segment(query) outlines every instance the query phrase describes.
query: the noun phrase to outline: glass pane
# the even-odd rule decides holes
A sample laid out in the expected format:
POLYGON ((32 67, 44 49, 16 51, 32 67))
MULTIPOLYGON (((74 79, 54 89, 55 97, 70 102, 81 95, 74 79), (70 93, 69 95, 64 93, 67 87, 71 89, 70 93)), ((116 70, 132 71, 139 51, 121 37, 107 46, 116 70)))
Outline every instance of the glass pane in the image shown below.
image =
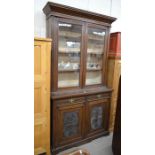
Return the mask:
POLYGON ((73 24, 64 23, 60 23, 58 24, 59 28, 59 32, 58 49, 58 87, 66 87, 79 86, 80 66, 80 58, 81 38, 82 26, 73 24))
POLYGON ((87 62, 86 71, 87 69, 86 76, 86 85, 102 84, 102 68, 103 60, 104 48, 105 32, 104 30, 93 28, 88 28, 88 37, 87 54, 87 62))
POLYGON ((100 107, 94 107, 91 112, 91 127, 93 130, 96 129, 101 128, 103 123, 103 109, 100 105, 100 107))

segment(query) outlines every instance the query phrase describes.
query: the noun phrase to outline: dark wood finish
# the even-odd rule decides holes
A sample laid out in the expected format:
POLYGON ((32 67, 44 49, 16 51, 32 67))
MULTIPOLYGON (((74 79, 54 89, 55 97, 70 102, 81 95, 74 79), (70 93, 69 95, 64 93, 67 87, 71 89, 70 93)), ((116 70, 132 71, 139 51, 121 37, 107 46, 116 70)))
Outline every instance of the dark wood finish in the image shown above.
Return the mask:
POLYGON ((108 29, 106 33, 106 37, 107 37, 105 44, 106 46, 106 50, 104 60, 105 64, 104 62, 105 67, 104 65, 105 68, 104 81, 106 84, 107 85, 108 69, 108 54, 109 48, 110 38, 110 34, 109 36, 110 32, 110 29, 108 29))
POLYGON ((68 148, 82 144, 99 137, 108 134, 108 124, 109 120, 110 100, 111 94, 110 92, 98 93, 94 92, 91 94, 92 93, 85 95, 84 93, 80 95, 67 97, 59 94, 62 98, 58 97, 58 93, 56 97, 57 98, 52 99, 52 104, 54 108, 53 111, 53 119, 54 117, 53 124, 54 128, 53 129, 53 135, 52 139, 53 145, 52 150, 53 154, 58 153, 58 152, 68 148), (68 112, 77 112, 79 113, 78 117, 80 122, 78 128, 79 132, 76 135, 66 138, 62 135, 63 133, 64 128, 63 124, 64 114, 68 112), (94 107, 102 107, 103 109, 103 122, 102 127, 96 130, 91 130, 90 123, 91 116, 91 112, 94 107))
MULTIPOLYGON (((107 125, 108 114, 107 112, 109 111, 108 107, 109 101, 108 103, 108 99, 97 99, 93 101, 88 101, 87 108, 87 120, 86 118, 87 122, 87 133, 86 133, 88 137, 94 135, 99 134, 97 133, 101 133, 108 130, 107 125), (102 123, 100 124, 103 124, 99 127, 96 127, 94 130, 92 127, 93 122, 92 124, 93 119, 92 121, 92 116, 91 116, 93 111, 95 108, 99 108, 102 109, 102 114, 98 117, 102 117, 102 123)), ((97 121, 97 117, 96 120, 97 121)), ((95 123, 97 124, 97 122, 95 123)))
POLYGON ((47 17, 48 19, 51 15, 55 16, 59 16, 68 17, 69 15, 75 18, 75 17, 79 17, 79 20, 83 19, 84 21, 84 19, 88 20, 89 19, 105 23, 106 24, 110 24, 116 20, 116 18, 100 14, 92 12, 79 9, 71 7, 64 5, 59 4, 51 2, 48 2, 44 8, 43 10, 47 17))
POLYGON ((113 137, 112 147, 114 155, 121 155, 121 79, 120 77, 119 86, 118 95, 117 104, 116 115, 115 119, 115 123, 113 137))
POLYGON ((99 137, 108 134, 108 124, 109 114, 110 106, 109 108, 110 98, 110 94, 108 93, 101 93, 99 94, 95 94, 86 96, 78 97, 72 97, 63 99, 59 99, 53 100, 52 104, 54 105, 53 114, 54 118, 55 116, 55 121, 53 121, 53 125, 55 126, 53 129, 53 135, 56 135, 52 137, 53 145, 52 151, 53 153, 54 154, 65 149, 82 144, 99 137), (77 112, 78 114, 79 123, 78 128, 78 132, 77 134, 66 137, 63 135, 64 127, 63 121, 65 112, 66 113, 70 113, 71 112, 77 112), (102 126, 98 129, 94 129, 96 130, 91 129, 91 112, 94 107, 102 107, 103 109, 103 121, 102 126))
MULTIPOLYGON (((84 112, 84 107, 83 103, 77 103, 73 101, 73 103, 71 102, 73 104, 70 104, 70 102, 66 102, 66 104, 58 105, 59 103, 57 105, 57 109, 56 111, 58 120, 57 125, 57 136, 56 134, 57 139, 56 142, 56 146, 63 146, 65 144, 71 143, 79 140, 82 139, 83 135, 83 131, 84 127, 83 128, 84 122, 84 116, 83 118, 84 112), (73 114, 77 114, 78 124, 79 125, 75 128, 77 128, 77 133, 75 134, 70 135, 72 136, 64 136, 64 128, 63 119, 66 117, 63 115, 67 114, 71 114, 69 113, 73 114)), ((71 125, 68 127, 69 128, 71 125)))
MULTIPOLYGON (((81 30, 81 45, 80 49, 81 53, 80 62, 80 66, 82 66, 83 52, 82 53, 83 49, 83 41, 84 43, 83 35, 84 31, 83 33, 83 23, 80 21, 70 19, 66 19, 59 18, 55 19, 57 20, 57 27, 58 27, 58 23, 60 22, 64 22, 65 23, 77 25, 81 26, 82 30, 81 28, 82 32, 81 30)), ((79 78, 80 82, 79 80, 80 84, 79 82, 79 87, 82 87, 82 74, 83 70, 82 69, 84 68, 80 68, 79 78)), ((63 88, 58 88, 58 86, 59 85, 55 85, 54 91, 58 90, 59 89, 66 89, 65 87, 63 88)), ((55 62, 55 66, 56 70, 58 70, 57 67, 58 67, 57 63, 58 65, 58 59, 54 59, 56 60, 55 62)), ((56 79, 56 83, 58 84, 58 76, 57 71, 55 72, 57 76, 56 79)), ((56 58, 58 58, 58 43, 57 45, 57 49, 56 54, 57 52, 56 58)), ((59 40, 58 34, 57 36, 57 40, 59 40)), ((58 28, 57 29, 57 34, 58 32, 58 28)))
POLYGON ((108 51, 107 49, 107 45, 106 43, 108 35, 107 34, 108 28, 102 25, 103 26, 99 25, 90 23, 88 23, 86 27, 86 35, 85 42, 86 40, 85 47, 86 45, 85 49, 86 47, 85 51, 86 55, 85 53, 85 59, 84 63, 85 61, 84 67, 85 65, 84 69, 85 67, 84 75, 85 73, 84 78, 85 76, 83 83, 84 81, 84 86, 86 85, 85 82, 86 75, 86 71, 90 71, 86 69, 87 55, 87 50, 88 36, 88 29, 91 28, 96 28, 104 30, 106 34, 105 37, 105 39, 103 43, 105 45, 103 51, 106 53, 102 55, 102 60, 103 58, 102 64, 101 68, 102 67, 101 71, 102 69, 102 81, 101 85, 106 85, 105 78, 106 80, 106 65, 107 61, 106 63, 107 56, 106 51, 108 51))
MULTIPOLYGON (((52 83, 51 92, 51 134, 51 150, 53 154, 55 154, 65 149, 85 143, 90 141, 94 139, 108 134, 109 133, 108 129, 111 94, 112 90, 113 89, 107 88, 107 52, 109 49, 109 35, 111 23, 117 19, 115 18, 99 14, 66 6, 50 2, 48 2, 45 6, 43 10, 46 15, 47 36, 53 39, 52 54, 51 85, 52 83), (65 72, 71 72, 74 70, 70 69, 64 71, 58 70, 58 51, 59 29, 58 22, 63 22, 81 26, 80 68, 79 73, 79 86, 76 87, 58 88, 58 74, 60 71, 62 75, 65 72), (86 77, 86 71, 90 72, 91 70, 86 69, 87 65, 87 58, 88 36, 88 28, 100 29, 105 32, 105 38, 104 42, 98 41, 104 45, 104 54, 101 54, 102 64, 100 69, 91 69, 95 73, 99 70, 101 70, 102 76, 102 80, 101 84, 91 85, 85 85, 86 77)), ((68 53, 66 53, 60 53, 64 55, 68 53)))
POLYGON ((103 93, 107 95, 109 97, 110 97, 112 89, 110 89, 104 86, 105 87, 94 87, 96 86, 88 88, 87 88, 75 90, 74 91, 72 90, 61 91, 55 92, 51 92, 51 99, 55 100, 58 99, 68 98, 73 97, 86 96, 90 95, 103 93))

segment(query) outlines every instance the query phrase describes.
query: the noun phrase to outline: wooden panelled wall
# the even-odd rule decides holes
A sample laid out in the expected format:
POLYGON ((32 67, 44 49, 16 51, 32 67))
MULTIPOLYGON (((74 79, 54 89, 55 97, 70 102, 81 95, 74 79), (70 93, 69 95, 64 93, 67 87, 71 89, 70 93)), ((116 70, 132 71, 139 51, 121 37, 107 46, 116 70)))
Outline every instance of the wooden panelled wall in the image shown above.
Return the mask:
POLYGON ((34 154, 36 155, 45 153, 48 155, 50 155, 50 64, 51 58, 50 60, 51 54, 51 40, 49 39, 45 39, 35 38, 34 41, 34 154))
POLYGON ((110 121, 110 129, 108 129, 112 132, 114 128, 115 115, 116 113, 117 99, 119 80, 119 78, 121 74, 121 33, 119 32, 115 32, 117 33, 111 33, 110 38, 110 46, 108 56, 108 86, 113 89, 111 102, 111 106, 110 121))

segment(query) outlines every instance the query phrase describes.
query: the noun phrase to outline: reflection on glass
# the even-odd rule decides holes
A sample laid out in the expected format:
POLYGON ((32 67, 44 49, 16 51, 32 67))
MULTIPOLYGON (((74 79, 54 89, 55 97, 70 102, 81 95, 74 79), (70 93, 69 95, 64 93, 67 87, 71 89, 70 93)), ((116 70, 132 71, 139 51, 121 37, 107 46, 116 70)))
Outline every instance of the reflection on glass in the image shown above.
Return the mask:
POLYGON ((65 23, 59 23, 59 35, 58 58, 58 87, 66 87, 79 86, 79 81, 80 63, 80 56, 81 38, 81 33, 82 27, 78 25, 65 23))
POLYGON ((101 84, 102 80, 102 65, 103 61, 104 47, 105 31, 100 29, 93 28, 89 28, 88 31, 88 39, 87 56, 87 61, 86 70, 87 68, 86 77, 86 85, 88 85, 101 84))
POLYGON ((65 112, 64 115, 63 125, 64 129, 63 128, 64 137, 67 137, 76 135, 78 132, 78 125, 79 123, 78 112, 65 112))
POLYGON ((100 107, 94 107, 91 112, 91 128, 93 129, 97 129, 102 127, 103 121, 103 117, 102 119, 103 113, 103 108, 99 106, 100 107))

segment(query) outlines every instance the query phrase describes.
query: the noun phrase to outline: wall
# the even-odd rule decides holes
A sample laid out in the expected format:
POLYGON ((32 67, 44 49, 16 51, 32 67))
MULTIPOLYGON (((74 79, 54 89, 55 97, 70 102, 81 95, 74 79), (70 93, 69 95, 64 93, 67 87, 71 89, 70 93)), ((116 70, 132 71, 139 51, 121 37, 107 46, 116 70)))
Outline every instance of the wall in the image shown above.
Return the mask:
POLYGON ((112 25, 111 33, 112 32, 121 31, 120 23, 121 15, 121 0, 34 0, 34 33, 35 37, 46 37, 46 19, 44 14, 42 10, 45 5, 48 1, 54 2, 70 6, 82 9, 99 13, 111 16, 118 18, 112 25))

